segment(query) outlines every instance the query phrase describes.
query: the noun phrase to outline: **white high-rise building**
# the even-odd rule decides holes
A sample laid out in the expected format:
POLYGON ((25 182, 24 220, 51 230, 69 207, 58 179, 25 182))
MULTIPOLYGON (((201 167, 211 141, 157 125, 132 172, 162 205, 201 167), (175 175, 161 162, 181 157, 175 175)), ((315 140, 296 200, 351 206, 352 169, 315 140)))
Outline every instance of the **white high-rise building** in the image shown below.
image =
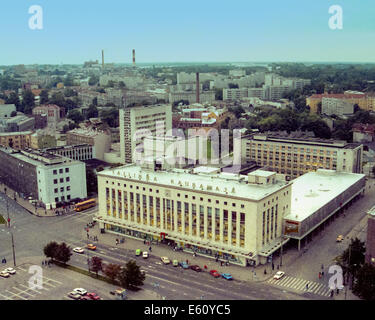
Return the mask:
POLYGON ((172 129, 172 114, 171 105, 165 104, 160 105, 155 105, 135 107, 130 107, 124 108, 119 110, 120 134, 120 152, 122 163, 131 163, 135 162, 134 154, 136 147, 142 143, 142 139, 146 136, 154 135, 166 135, 167 132, 172 129))

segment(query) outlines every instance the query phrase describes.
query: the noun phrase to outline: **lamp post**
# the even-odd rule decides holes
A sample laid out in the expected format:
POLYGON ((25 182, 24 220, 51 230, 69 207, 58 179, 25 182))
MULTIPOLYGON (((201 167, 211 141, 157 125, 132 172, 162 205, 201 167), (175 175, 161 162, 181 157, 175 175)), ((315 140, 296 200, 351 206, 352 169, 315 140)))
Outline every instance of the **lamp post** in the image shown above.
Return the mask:
POLYGON ((14 238, 10 223, 11 219, 10 221, 9 212, 9 208, 8 199, 6 198, 7 217, 8 227, 11 235, 12 249, 13 257, 14 267, 16 267, 15 248, 14 243, 14 238))
POLYGON ((89 236, 89 228, 86 228, 87 236, 87 247, 86 245, 87 258, 88 270, 90 273, 90 262, 89 257, 88 246, 89 242, 88 244, 89 236))

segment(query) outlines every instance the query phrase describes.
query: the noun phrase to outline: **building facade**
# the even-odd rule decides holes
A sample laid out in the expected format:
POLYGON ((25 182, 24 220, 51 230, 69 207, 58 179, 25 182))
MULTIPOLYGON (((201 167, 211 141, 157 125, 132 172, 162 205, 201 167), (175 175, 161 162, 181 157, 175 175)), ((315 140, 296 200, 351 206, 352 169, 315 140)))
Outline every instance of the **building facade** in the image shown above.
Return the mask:
POLYGON ((290 212, 291 186, 283 176, 260 170, 254 171, 246 176, 227 173, 219 173, 217 168, 200 167, 188 170, 174 169, 167 171, 152 171, 132 164, 123 167, 98 173, 99 203, 99 213, 96 219, 102 231, 108 231, 143 240, 169 241, 185 250, 245 266, 251 264, 266 263, 268 256, 281 247, 282 217, 290 212))
POLYGON ((13 148, 16 149, 25 149, 30 147, 31 145, 31 139, 32 131, 27 131, 23 132, 16 132, 4 133, 0 133, 0 146, 13 148))
POLYGON ((165 136, 168 131, 172 129, 172 116, 171 105, 164 104, 160 105, 156 105, 137 107, 130 107, 119 109, 120 135, 120 152, 122 163, 130 163, 135 162, 134 153, 136 147, 141 143, 143 138, 151 133, 153 135, 160 135, 165 136))
POLYGON ((80 144, 75 145, 69 145, 44 149, 43 151, 46 152, 69 158, 69 159, 82 161, 86 160, 90 160, 94 158, 96 158, 95 151, 95 146, 94 146, 87 144, 80 144))
POLYGON ((375 265, 375 207, 373 207, 368 211, 367 216, 368 216, 367 227, 367 232, 366 247, 365 262, 372 265, 375 265))
POLYGON ((242 158, 247 161, 256 161, 258 165, 263 166, 272 171, 286 175, 287 179, 293 179, 307 172, 314 171, 318 169, 329 169, 342 172, 357 173, 362 173, 362 167, 363 145, 356 143, 348 143, 344 141, 336 141, 332 140, 303 137, 299 137, 284 136, 277 133, 272 133, 268 134, 253 134, 242 137, 242 158))
POLYGON ((17 192, 24 197, 31 197, 39 201, 45 205, 53 205, 59 202, 64 202, 76 198, 87 198, 85 165, 83 162, 75 161, 55 155, 34 150, 20 151, 8 148, 0 148, 0 160, 2 164, 0 172, 2 182, 17 192))

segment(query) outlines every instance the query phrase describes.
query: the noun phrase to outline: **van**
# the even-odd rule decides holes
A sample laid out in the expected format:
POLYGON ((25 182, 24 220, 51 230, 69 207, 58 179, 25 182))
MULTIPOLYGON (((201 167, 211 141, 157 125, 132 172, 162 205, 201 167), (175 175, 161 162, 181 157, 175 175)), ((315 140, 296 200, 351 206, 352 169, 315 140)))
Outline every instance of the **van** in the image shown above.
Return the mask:
POLYGON ((144 259, 147 259, 148 257, 149 256, 147 251, 144 251, 142 255, 144 259))
POLYGON ((135 253, 137 255, 135 256, 140 256, 141 254, 141 250, 139 249, 137 249, 135 253))

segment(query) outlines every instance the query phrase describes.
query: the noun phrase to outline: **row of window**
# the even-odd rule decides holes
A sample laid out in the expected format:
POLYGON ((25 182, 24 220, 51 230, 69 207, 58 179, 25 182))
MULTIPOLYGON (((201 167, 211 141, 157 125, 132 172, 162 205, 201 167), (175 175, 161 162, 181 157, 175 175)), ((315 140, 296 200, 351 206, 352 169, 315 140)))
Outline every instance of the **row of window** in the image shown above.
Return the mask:
MULTIPOLYGON (((54 175, 58 174, 58 170, 56 169, 57 170, 53 170, 53 173, 54 175)), ((63 169, 59 169, 59 174, 62 174, 64 171, 63 169)), ((65 171, 67 173, 69 173, 69 168, 65 168, 65 171)))

